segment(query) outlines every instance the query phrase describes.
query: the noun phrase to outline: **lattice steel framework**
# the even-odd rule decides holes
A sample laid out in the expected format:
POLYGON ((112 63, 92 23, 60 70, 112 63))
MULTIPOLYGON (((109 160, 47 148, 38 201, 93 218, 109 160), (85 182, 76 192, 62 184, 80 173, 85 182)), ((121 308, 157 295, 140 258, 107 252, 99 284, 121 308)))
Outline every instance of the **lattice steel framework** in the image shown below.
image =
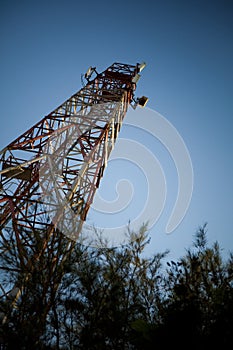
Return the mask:
POLYGON ((74 232, 76 238, 81 230, 94 196, 95 192, 99 185, 107 160, 115 142, 129 104, 134 101, 134 93, 141 68, 140 64, 132 65, 115 63, 99 74, 93 69, 95 77, 91 79, 87 78, 86 85, 57 108, 3 149, 0 154, 0 175, 1 179, 0 188, 0 225, 1 255, 5 252, 10 229, 14 234, 15 245, 18 252, 21 266, 30 266, 45 250, 56 251, 54 241, 57 231, 65 231, 72 221, 71 228, 74 232), (32 232, 46 233, 40 252, 36 252, 33 259, 28 257, 28 251, 35 251, 31 237, 32 232), (64 207, 69 207, 69 212, 64 211, 64 207))

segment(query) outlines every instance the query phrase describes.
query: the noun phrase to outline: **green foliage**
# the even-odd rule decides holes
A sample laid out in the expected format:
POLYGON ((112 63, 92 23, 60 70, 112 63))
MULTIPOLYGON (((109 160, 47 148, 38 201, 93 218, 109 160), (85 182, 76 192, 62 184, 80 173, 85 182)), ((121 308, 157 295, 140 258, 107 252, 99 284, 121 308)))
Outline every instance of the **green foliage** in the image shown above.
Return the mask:
MULTIPOLYGON (((53 260, 58 253, 62 254, 67 246, 65 239, 57 240, 55 254, 44 253, 32 270, 29 278, 21 265, 15 249, 6 255, 6 260, 1 256, 1 268, 8 267, 8 275, 19 283, 23 281, 23 289, 16 308, 9 310, 9 316, 4 325, 2 335, 7 349, 49 349, 112 350, 139 349, 144 350, 177 345, 182 348, 207 348, 218 345, 229 349, 233 344, 233 254, 224 262, 217 242, 211 248, 207 244, 206 224, 196 232, 192 248, 178 261, 168 261, 168 252, 154 254, 151 258, 145 257, 144 250, 149 241, 146 225, 143 225, 140 231, 136 233, 128 229, 128 242, 125 246, 113 249, 101 246, 97 249, 88 248, 83 245, 73 245, 65 259, 54 265, 53 260)), ((10 301, 3 298, 0 303, 1 309, 5 314, 10 301)), ((41 240, 37 237, 39 251, 41 248, 41 240)))

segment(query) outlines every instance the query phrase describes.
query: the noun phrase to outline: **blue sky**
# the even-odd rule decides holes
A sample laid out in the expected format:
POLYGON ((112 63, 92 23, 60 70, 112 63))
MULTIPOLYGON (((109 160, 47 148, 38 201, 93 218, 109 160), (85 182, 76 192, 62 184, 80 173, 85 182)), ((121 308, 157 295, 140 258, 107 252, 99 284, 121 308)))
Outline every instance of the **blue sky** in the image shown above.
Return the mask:
MULTIPOLYGON (((174 257, 180 256, 193 240, 193 235, 199 225, 208 222, 208 235, 210 243, 217 239, 226 253, 233 248, 232 226, 233 222, 233 188, 232 184, 233 172, 232 158, 233 142, 232 134, 233 126, 233 1, 171 1, 121 1, 114 2, 104 1, 13 1, 1 0, 0 5, 0 38, 1 42, 0 71, 1 114, 0 147, 2 148, 38 121, 75 92, 81 88, 80 76, 91 64, 101 71, 116 61, 130 63, 146 61, 147 66, 138 85, 137 94, 149 96, 148 107, 157 111, 169 120, 181 134, 190 152, 194 171, 194 188, 192 200, 186 216, 178 228, 170 235, 164 234, 164 227, 168 219, 170 209, 169 204, 158 223, 150 232, 152 238, 149 251, 153 252, 170 249, 174 257)), ((173 182, 169 185, 172 193, 173 182)))

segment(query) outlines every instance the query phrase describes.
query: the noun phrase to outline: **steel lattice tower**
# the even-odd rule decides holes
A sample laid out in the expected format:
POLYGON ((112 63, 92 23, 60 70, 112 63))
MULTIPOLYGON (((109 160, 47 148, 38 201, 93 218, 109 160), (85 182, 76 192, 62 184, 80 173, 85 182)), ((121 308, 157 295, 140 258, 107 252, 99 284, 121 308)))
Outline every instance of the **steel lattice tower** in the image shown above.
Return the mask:
MULTIPOLYGON (((13 234, 13 240, 19 256, 21 266, 32 266, 45 250, 51 252, 52 257, 56 256, 57 229, 61 232, 67 229, 66 225, 72 222, 76 238, 81 230, 106 165, 107 160, 116 140, 129 104, 135 103, 143 106, 148 101, 145 97, 135 100, 134 95, 140 71, 144 68, 145 63, 133 65, 114 63, 101 73, 97 73, 96 68, 89 68, 85 76, 86 82, 82 88, 53 111, 3 149, 0 156, 0 174, 1 178, 0 189, 0 254, 5 254, 10 229, 13 234), (43 243, 40 251, 34 252, 35 244, 31 237, 35 232, 43 237, 43 243), (64 212, 64 202, 72 211, 72 220, 70 220, 70 213, 64 212), (51 177, 56 173, 56 178, 51 181, 51 177), (49 210, 46 204, 46 200, 49 204, 49 210)), ((1 294, 6 295, 6 291, 1 286, 1 294)), ((66 252, 62 251, 65 258, 66 252)))

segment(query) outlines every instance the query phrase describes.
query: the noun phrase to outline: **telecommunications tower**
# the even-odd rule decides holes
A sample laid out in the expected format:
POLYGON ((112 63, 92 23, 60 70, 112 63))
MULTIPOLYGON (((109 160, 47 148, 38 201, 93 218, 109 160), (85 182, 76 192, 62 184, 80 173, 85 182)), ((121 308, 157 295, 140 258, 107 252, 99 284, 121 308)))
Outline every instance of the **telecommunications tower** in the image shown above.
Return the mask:
MULTIPOLYGON (((109 156, 117 137, 129 105, 134 108, 138 105, 143 107, 148 99, 144 96, 140 98, 135 98, 135 90, 141 71, 145 67, 145 63, 133 65, 119 63, 115 63, 99 74, 96 69, 91 66, 82 78, 83 85, 81 89, 24 133, 4 148, 0 153, 0 254, 6 254, 12 244, 17 251, 20 267, 33 268, 37 259, 46 252, 51 255, 54 266, 62 261, 66 254, 66 250, 62 251, 63 256, 56 257, 57 241, 61 239, 63 233, 69 232, 69 237, 77 239, 101 179, 109 156), (41 239, 40 252, 36 248, 36 240, 41 239)), ((20 288, 6 290, 7 286, 0 286, 2 297, 6 297, 9 293, 17 295, 20 288)))

